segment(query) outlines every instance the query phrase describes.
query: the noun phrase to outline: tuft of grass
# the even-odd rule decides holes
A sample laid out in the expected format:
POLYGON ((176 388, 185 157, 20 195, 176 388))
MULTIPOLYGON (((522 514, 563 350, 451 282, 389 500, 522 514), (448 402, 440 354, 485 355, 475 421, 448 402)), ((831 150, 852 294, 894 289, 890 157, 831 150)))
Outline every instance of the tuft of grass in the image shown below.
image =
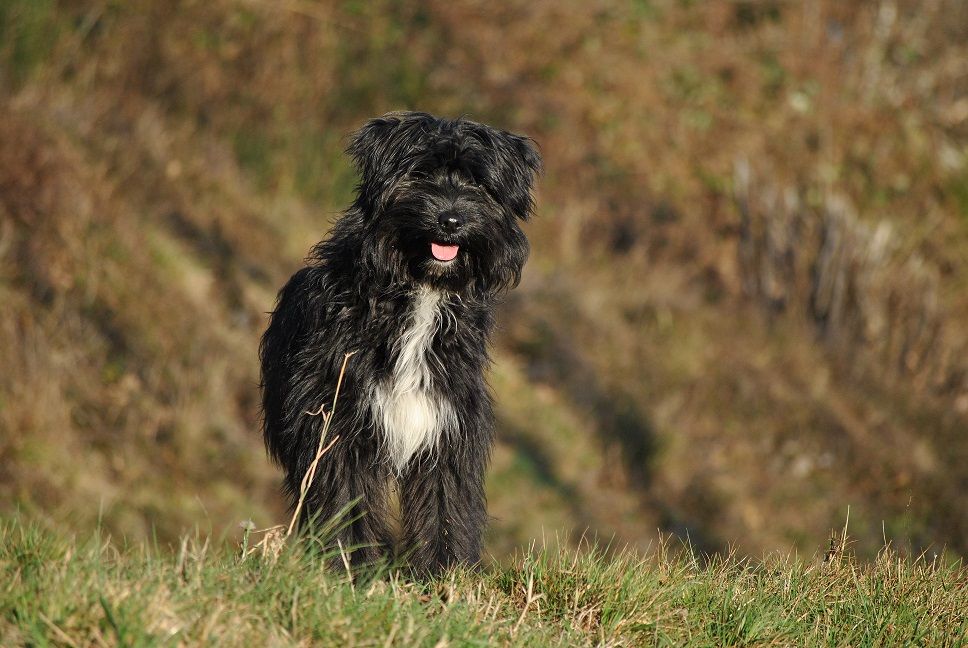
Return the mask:
POLYGON ((175 552, 151 544, 124 546, 98 535, 86 540, 64 539, 16 517, 0 521, 0 642, 4 645, 172 644, 271 645, 651 645, 916 645, 965 646, 968 629, 968 569, 943 559, 905 558, 887 549, 872 563, 860 563, 839 547, 822 559, 774 558, 758 561, 725 556, 705 561, 660 541, 649 555, 621 552, 611 555, 592 545, 575 550, 532 546, 507 567, 490 566, 478 571, 456 569, 433 581, 414 583, 385 568, 353 578, 325 569, 329 556, 312 540, 288 544, 276 560, 248 560, 231 544, 214 544, 200 535, 185 537, 175 552))

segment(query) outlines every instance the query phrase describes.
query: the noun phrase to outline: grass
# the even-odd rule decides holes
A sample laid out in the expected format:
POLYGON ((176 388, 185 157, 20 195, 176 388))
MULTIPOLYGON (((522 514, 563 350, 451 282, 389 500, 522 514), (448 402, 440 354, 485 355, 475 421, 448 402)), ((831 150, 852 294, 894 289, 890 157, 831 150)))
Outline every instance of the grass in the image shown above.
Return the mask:
POLYGON ((495 379, 499 444, 489 482, 492 551, 503 558, 548 527, 573 540, 585 530, 645 548, 655 528, 685 536, 704 551, 812 551, 850 503, 855 553, 871 559, 886 539, 914 553, 938 545, 968 557, 968 520, 963 495, 968 459, 968 373, 960 369, 968 355, 968 229, 961 63, 968 55, 968 3, 727 2, 562 3, 518 0, 484 13, 476 2, 332 3, 213 0, 205 3, 9 0, 0 3, 0 487, 0 510, 21 509, 62 530, 89 531, 98 523, 115 536, 177 544, 182 530, 206 521, 215 534, 248 516, 264 527, 284 517, 278 470, 266 461, 260 437, 257 344, 278 289, 351 198, 356 176, 343 150, 348 133, 374 114, 405 107, 473 117, 536 137, 547 165, 539 185, 540 215, 527 225, 534 256, 497 320, 495 379), (832 273, 869 324, 847 352, 828 343, 808 310, 813 242, 775 236, 799 229, 770 204, 793 193, 807 216, 823 210, 828 196, 845 196, 863 227, 888 232, 897 255, 877 257, 860 245, 832 273), (760 240, 762 285, 787 290, 785 314, 745 292, 734 170, 739 160, 749 160, 759 215, 775 224, 760 240), (924 364, 901 336, 936 344, 924 364), (940 370, 901 374, 902 357, 940 370), (777 242, 801 263, 788 276, 777 242), (905 279, 911 256, 923 280, 905 279))
POLYGON ((907 559, 885 549, 873 563, 859 563, 839 546, 822 559, 772 558, 759 561, 719 558, 704 561, 660 541, 649 555, 607 552, 587 545, 577 551, 534 546, 507 566, 487 565, 479 571, 455 570, 431 582, 415 583, 385 568, 354 579, 325 570, 327 555, 303 549, 313 543, 291 543, 276 560, 266 560, 198 535, 185 537, 175 551, 150 544, 120 545, 98 534, 86 540, 68 540, 15 517, 0 521, 0 642, 4 645, 404 645, 408 646, 479 645, 825 645, 829 646, 916 645, 962 646, 968 643, 968 569, 941 559, 907 559))

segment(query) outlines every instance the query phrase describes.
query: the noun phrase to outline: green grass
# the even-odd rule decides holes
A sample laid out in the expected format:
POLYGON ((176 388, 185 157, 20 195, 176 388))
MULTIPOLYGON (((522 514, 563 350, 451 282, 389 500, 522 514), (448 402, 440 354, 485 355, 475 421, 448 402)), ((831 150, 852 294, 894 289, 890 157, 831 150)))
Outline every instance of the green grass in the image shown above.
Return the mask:
POLYGON ((0 645, 427 645, 827 645, 831 646, 916 645, 964 646, 968 628, 968 570, 941 560, 908 560, 885 550, 875 562, 863 565, 842 552, 827 561, 786 558, 752 561, 728 558, 699 561, 687 551, 670 551, 661 542, 653 555, 609 554, 590 548, 577 552, 543 548, 529 550, 508 566, 489 565, 479 572, 456 570, 435 581, 418 584, 385 569, 355 581, 324 569, 325 556, 291 547, 272 563, 252 554, 242 561, 238 547, 189 536, 172 552, 147 545, 121 546, 103 537, 68 541, 15 518, 0 522, 0 645))

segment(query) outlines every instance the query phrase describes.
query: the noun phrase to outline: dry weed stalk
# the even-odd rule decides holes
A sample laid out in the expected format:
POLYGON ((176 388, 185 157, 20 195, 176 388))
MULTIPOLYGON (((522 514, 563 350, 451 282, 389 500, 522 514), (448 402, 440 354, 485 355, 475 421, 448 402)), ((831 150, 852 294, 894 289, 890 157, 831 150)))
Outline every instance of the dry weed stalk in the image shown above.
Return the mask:
POLYGON ((241 523, 245 533, 242 545, 241 559, 245 560, 251 554, 259 552, 263 560, 275 562, 285 546, 286 540, 293 534, 308 492, 313 482, 320 460, 333 446, 340 437, 335 437, 327 443, 326 441, 331 422, 331 417, 336 408, 348 361, 355 352, 350 352, 345 354, 339 375, 330 411, 326 412, 323 405, 315 412, 304 412, 310 416, 322 416, 324 421, 315 456, 307 470, 300 484, 300 495, 288 526, 282 524, 262 529, 254 529, 255 525, 248 521, 241 523), (262 540, 250 547, 247 542, 250 534, 263 534, 262 540))
POLYGON ((330 427, 332 415, 336 407, 348 360, 355 352, 345 353, 335 390, 330 412, 325 412, 322 406, 315 412, 305 412, 311 416, 323 416, 324 422, 317 448, 316 454, 301 482, 299 499, 295 508, 286 533, 287 538, 291 536, 304 504, 306 496, 315 476, 319 462, 324 454, 335 444, 339 437, 336 437, 326 445, 326 438, 330 427))

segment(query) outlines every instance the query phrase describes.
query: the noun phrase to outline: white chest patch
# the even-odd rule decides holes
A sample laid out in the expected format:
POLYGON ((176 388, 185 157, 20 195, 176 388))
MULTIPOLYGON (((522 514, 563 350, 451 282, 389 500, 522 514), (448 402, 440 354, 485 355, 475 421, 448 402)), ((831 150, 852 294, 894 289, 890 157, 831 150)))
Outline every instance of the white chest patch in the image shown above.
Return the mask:
POLYGON ((395 344, 397 356, 392 373, 387 379, 375 385, 371 396, 372 412, 377 425, 381 427, 390 459, 398 473, 402 471, 413 456, 426 449, 435 447, 445 428, 456 428, 457 420, 456 413, 448 400, 435 389, 429 363, 439 362, 431 349, 431 342, 441 323, 440 303, 443 294, 423 286, 416 292, 408 323, 395 344))

